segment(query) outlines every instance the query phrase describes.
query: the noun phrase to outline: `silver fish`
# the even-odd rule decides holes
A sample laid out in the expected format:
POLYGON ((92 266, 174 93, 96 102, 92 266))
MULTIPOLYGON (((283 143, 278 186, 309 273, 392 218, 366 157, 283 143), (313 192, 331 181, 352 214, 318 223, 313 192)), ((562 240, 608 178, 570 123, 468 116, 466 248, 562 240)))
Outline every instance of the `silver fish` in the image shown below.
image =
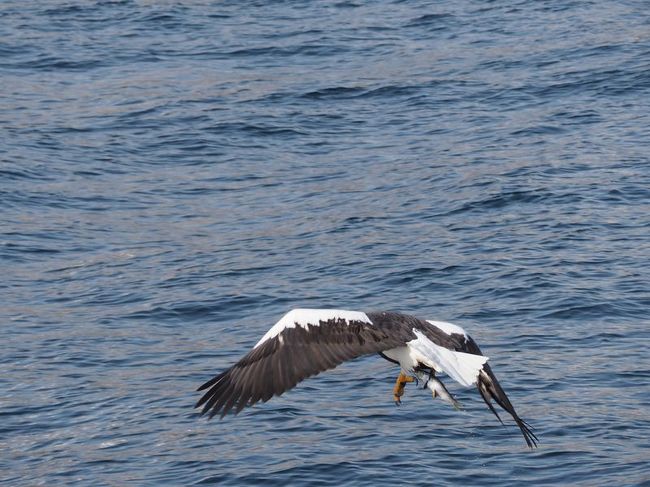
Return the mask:
POLYGON ((429 375, 423 372, 418 371, 416 374, 417 378, 425 385, 422 387, 426 387, 431 390, 433 398, 440 397, 444 401, 449 403, 457 410, 461 410, 461 404, 451 395, 442 382, 437 379, 434 375, 429 375))

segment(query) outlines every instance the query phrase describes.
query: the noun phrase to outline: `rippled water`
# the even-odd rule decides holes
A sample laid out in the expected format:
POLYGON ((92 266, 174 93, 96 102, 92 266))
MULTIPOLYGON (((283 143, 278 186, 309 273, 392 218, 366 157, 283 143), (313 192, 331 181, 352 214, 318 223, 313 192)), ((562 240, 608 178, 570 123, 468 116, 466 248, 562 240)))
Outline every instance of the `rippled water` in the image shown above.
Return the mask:
POLYGON ((650 483, 650 330, 650 20, 646 2, 501 1, 419 2, 178 2, 4 1, 0 6, 0 250, 3 304, 0 314, 0 480, 10 485, 350 484, 515 485, 637 485, 650 483), (294 307, 334 307, 363 310, 390 309, 460 323, 478 340, 522 416, 535 426, 542 447, 529 452, 516 428, 499 426, 475 391, 453 388, 466 409, 460 413, 410 387, 400 409, 390 399, 396 369, 377 357, 362 358, 306 382, 285 395, 220 422, 197 418, 195 387, 243 355, 284 312, 294 307))

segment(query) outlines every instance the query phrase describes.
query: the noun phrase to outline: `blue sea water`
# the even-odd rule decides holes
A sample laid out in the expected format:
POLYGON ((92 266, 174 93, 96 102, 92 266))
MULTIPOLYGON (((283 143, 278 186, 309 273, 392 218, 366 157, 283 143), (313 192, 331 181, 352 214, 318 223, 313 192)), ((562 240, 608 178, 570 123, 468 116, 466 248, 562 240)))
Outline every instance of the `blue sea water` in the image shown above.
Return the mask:
POLYGON ((650 485, 650 14, 644 1, 401 1, 281 2, 4 0, 0 5, 0 342, 0 482, 9 485, 650 485), (397 369, 378 357, 363 357, 305 382, 284 395, 221 421, 197 417, 195 387, 240 358, 279 317, 294 307, 331 307, 361 310, 396 310, 463 325, 478 341, 520 414, 536 428, 541 448, 529 452, 515 426, 500 426, 475 391, 449 386, 466 408, 460 413, 409 385, 401 409, 393 406, 391 392, 397 369))

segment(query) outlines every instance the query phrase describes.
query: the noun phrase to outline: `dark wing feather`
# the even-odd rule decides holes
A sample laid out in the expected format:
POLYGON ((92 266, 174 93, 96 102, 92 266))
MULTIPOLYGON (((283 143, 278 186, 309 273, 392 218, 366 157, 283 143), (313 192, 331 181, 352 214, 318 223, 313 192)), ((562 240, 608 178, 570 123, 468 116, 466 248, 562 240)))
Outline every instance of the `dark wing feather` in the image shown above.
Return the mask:
MULTIPOLYGON (((488 363, 485 363, 482 368, 477 380, 477 387, 480 394, 484 401, 500 422, 504 424, 491 402, 493 400, 502 408, 511 415, 521 431, 527 444, 531 448, 536 447, 539 441, 537 437, 531 430, 531 426, 519 417, 488 363)), ((425 321, 421 321, 421 326, 427 337, 439 345, 458 351, 478 355, 484 355, 474 340, 469 335, 455 334, 457 333, 448 334, 425 321)))
POLYGON ((529 448, 536 448, 539 441, 537 437, 531 430, 531 426, 519 417, 509 399, 496 378, 489 365, 486 363, 479 375, 477 384, 479 391, 490 408, 500 421, 502 421, 488 400, 493 399, 502 408, 510 414, 520 429, 529 448), (488 397, 485 397, 483 390, 488 397))
POLYGON ((235 414, 259 401, 265 402, 275 395, 280 395, 304 379, 335 367, 346 360, 404 345, 413 336, 409 329, 396 326, 381 327, 358 321, 350 322, 339 318, 321 322, 316 326, 286 328, 278 335, 263 342, 253 349, 233 366, 206 382, 198 390, 208 389, 195 407, 203 407, 201 414, 209 413, 210 417, 219 413, 222 417, 234 408, 235 414))

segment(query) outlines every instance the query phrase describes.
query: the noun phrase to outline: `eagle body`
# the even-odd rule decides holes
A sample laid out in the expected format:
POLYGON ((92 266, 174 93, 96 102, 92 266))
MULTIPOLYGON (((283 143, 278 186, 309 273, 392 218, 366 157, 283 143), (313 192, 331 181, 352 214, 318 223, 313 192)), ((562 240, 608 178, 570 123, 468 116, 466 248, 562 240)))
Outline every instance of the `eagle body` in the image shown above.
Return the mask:
POLYGON ((195 407, 202 407, 202 414, 225 416, 231 409, 236 413, 260 401, 264 402, 296 386, 300 381, 360 356, 376 353, 401 367, 394 399, 399 403, 406 382, 424 381, 434 397, 439 397, 458 408, 459 404, 449 393, 437 374, 446 374, 464 387, 476 386, 487 406, 501 422, 492 400, 512 416, 530 449, 537 446, 537 438, 528 424, 519 417, 475 341, 459 326, 444 322, 421 319, 410 315, 388 311, 368 312, 326 309, 294 309, 281 318, 242 359, 201 386, 199 390, 207 390, 195 407))

